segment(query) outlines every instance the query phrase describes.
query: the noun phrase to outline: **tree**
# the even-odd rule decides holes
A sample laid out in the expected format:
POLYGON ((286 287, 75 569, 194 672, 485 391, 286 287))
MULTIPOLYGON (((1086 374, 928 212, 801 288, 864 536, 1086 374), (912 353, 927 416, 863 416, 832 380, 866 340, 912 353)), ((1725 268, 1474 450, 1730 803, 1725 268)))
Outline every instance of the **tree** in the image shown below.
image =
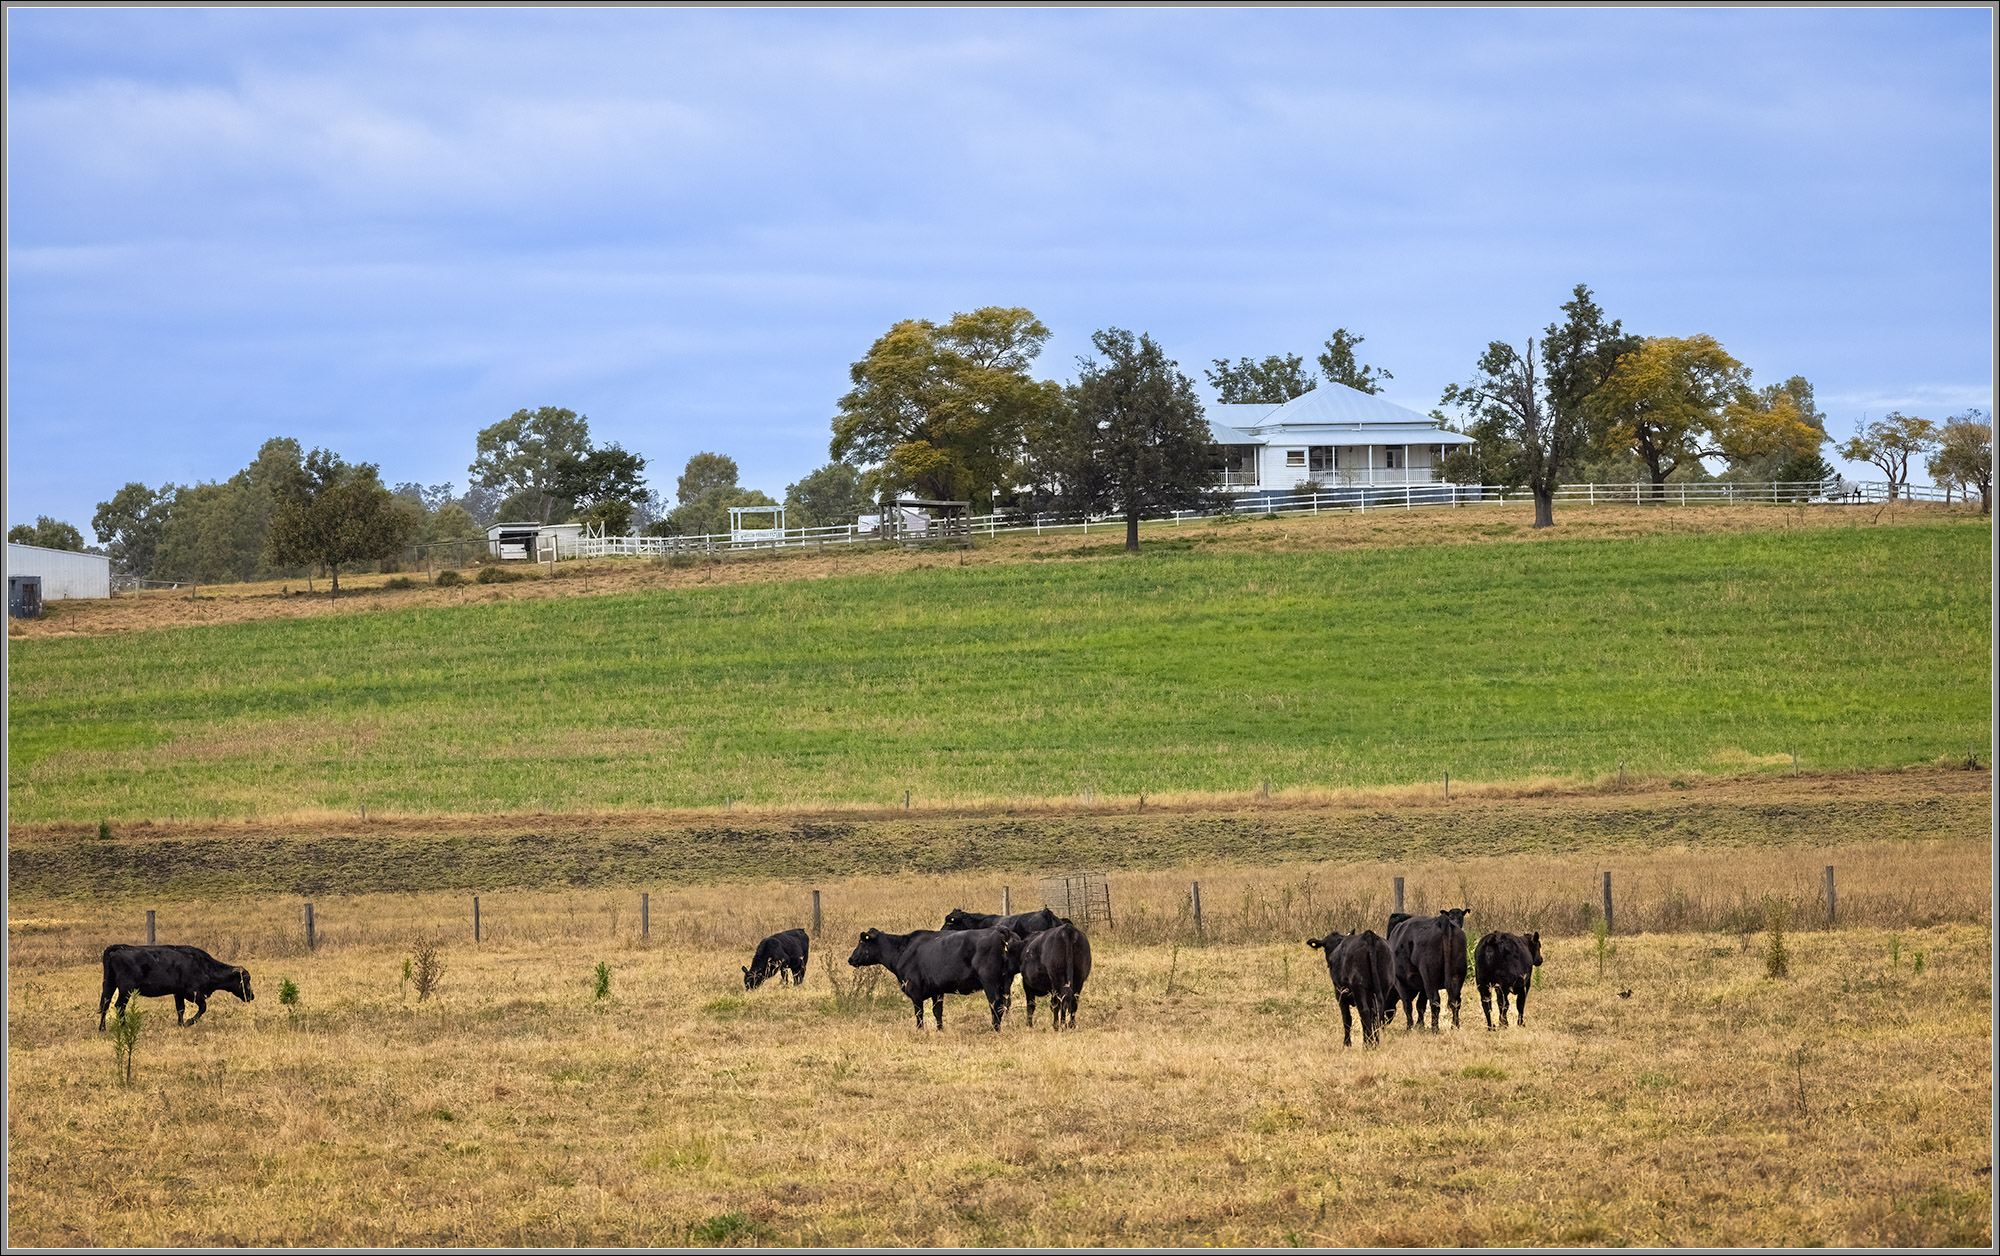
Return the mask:
POLYGON ((129 482, 107 501, 98 503, 91 522, 97 540, 108 547, 113 564, 123 573, 143 577, 153 572, 156 553, 167 524, 173 501, 173 485, 168 485, 158 493, 139 482, 129 482))
POLYGON ((1531 337, 1523 353, 1502 341, 1492 341, 1477 363, 1478 378, 1466 384, 1447 386, 1442 404, 1458 407, 1470 420, 1465 430, 1480 442, 1479 464, 1501 484, 1528 486, 1535 497, 1535 528, 1553 526, 1553 498, 1564 473, 1588 443, 1591 398, 1607 379, 1619 356, 1635 347, 1616 319, 1607 324, 1586 285, 1577 284, 1570 301, 1563 304, 1566 321, 1546 327, 1541 347, 1542 373, 1537 376, 1535 342, 1531 337))
POLYGON ((677 482, 678 506, 646 530, 652 535, 700 536, 720 534, 729 530, 731 506, 775 506, 780 504, 762 491, 742 488, 737 482, 737 463, 727 456, 704 452, 691 456, 677 482))
POLYGON ((1946 484, 1955 484, 1968 494, 1976 487, 1981 499, 1981 514, 1991 515, 1992 477, 1992 426, 1987 415, 1977 408, 1946 419, 1938 433, 1937 450, 1928 461, 1927 466, 1934 480, 1946 484))
POLYGON ((1079 359, 1079 378, 1071 391, 1073 417, 1065 426, 1075 451, 1069 460, 1081 473, 1079 486, 1086 508, 1105 503, 1125 514, 1127 552, 1139 550, 1138 523, 1144 512, 1196 507, 1206 494, 1217 466, 1211 433, 1191 382, 1150 337, 1111 327, 1093 334, 1093 343, 1105 360, 1079 359))
POLYGON ((1060 403, 1060 387, 1028 376, 1028 369, 1051 334, 1026 308, 985 307, 956 315, 941 326, 920 318, 895 323, 849 371, 854 387, 840 399, 829 448, 832 459, 864 464, 863 488, 869 494, 907 489, 934 500, 986 499, 1017 481, 1024 435, 1037 416, 1060 403))
POLYGON ((232 477, 231 481, 209 482, 174 488, 169 520, 155 554, 155 568, 163 577, 209 583, 250 579, 257 574, 263 559, 271 514, 271 502, 269 496, 232 477))
POLYGON ((603 526, 607 534, 626 534, 635 505, 646 500, 647 489, 641 477, 647 460, 615 443, 592 449, 582 457, 562 464, 552 480, 552 492, 560 499, 570 501, 586 523, 603 526))
POLYGON ((802 528, 828 527, 853 523, 865 505, 859 470, 849 463, 831 462, 787 486, 784 504, 789 525, 802 528))
POLYGON ((8 542, 39 546, 46 548, 81 552, 87 549, 81 531, 72 525, 45 515, 38 517, 34 525, 16 525, 7 532, 8 542))
POLYGON ((1657 497, 1673 471, 1707 456, 1738 456, 1754 446, 1761 452, 1783 428, 1786 432, 1800 424, 1795 406, 1779 415, 1738 404, 1731 410, 1741 421, 1728 427, 1722 421, 1723 410, 1747 390, 1748 372, 1709 334, 1683 338, 1655 337, 1644 340, 1636 350, 1622 355, 1601 387, 1590 393, 1590 404, 1604 423, 1604 442, 1613 450, 1633 453, 1648 470, 1657 497))
POLYGON ((1299 355, 1273 355, 1259 362, 1245 356, 1234 367, 1225 359, 1213 359, 1216 370, 1205 370, 1204 374, 1216 392, 1219 404, 1282 404, 1313 389, 1318 381, 1299 355))
POLYGON ((1365 393, 1374 394, 1379 392, 1381 383, 1394 378, 1387 370, 1357 364, 1354 349, 1366 339, 1339 328, 1331 334, 1317 360, 1326 381, 1344 385, 1365 393))
POLYGON ((1882 419, 1857 428, 1855 436, 1837 448, 1841 456, 1851 461, 1869 463, 1881 469, 1889 482, 1892 499, 1908 484, 1908 466, 1910 458, 1936 447, 1936 426, 1928 420, 1892 411, 1882 419))
POLYGON ((279 503, 272 522, 267 547, 273 565, 318 564, 328 568, 337 596, 339 567, 344 564, 390 558, 404 547, 416 525, 414 514, 400 507, 381 482, 375 464, 347 464, 332 452, 315 448, 279 488, 279 503))
POLYGON ((1724 413, 1725 452, 1738 479, 1792 483, 1819 483, 1834 473, 1818 452, 1828 441, 1824 415, 1815 404, 1813 386, 1803 377, 1798 375, 1754 391, 1744 387, 1724 413))
POLYGON ((477 455, 469 470, 476 485, 506 491, 508 504, 528 512, 539 522, 548 523, 560 515, 566 517, 575 504, 558 491, 573 473, 572 464, 582 462, 591 451, 587 418, 565 408, 544 406, 532 411, 523 409, 477 433, 477 455))

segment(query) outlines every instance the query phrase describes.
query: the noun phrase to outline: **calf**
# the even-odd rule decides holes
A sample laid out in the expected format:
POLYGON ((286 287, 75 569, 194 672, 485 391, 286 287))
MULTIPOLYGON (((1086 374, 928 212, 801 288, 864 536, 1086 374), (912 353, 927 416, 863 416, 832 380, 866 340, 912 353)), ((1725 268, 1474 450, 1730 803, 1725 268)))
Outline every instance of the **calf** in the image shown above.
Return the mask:
POLYGON ((1497 932, 1483 935, 1474 949, 1474 972, 1489 1030, 1495 1029, 1491 991, 1497 987, 1499 1006, 1499 1027, 1507 1026, 1509 993, 1513 994, 1516 1026, 1524 1024, 1526 998, 1531 985, 1532 969, 1542 964, 1538 931, 1522 935, 1497 932))
POLYGON ((1392 1017, 1397 995, 1393 955, 1387 942, 1370 931, 1346 935, 1334 931, 1322 939, 1307 939, 1305 944, 1322 952, 1343 1013, 1343 1045, 1352 1046, 1352 1018, 1358 1010, 1366 1046, 1379 1045, 1379 1027, 1386 1018, 1392 1017))
POLYGON ((1010 1001, 1015 968, 1006 951, 1006 942, 1020 936, 1007 929, 990 928, 954 931, 921 930, 899 936, 874 929, 865 930, 847 963, 856 968, 878 963, 889 970, 912 1001, 919 1030, 923 1022, 923 1003, 930 1000, 937 1029, 942 1030, 943 995, 983 992, 988 999, 994 1031, 998 1032, 1010 1001))
POLYGON ((1050 1001, 1052 1028, 1060 1031, 1066 1020, 1073 1029, 1078 997, 1091 969, 1091 951, 1087 936, 1066 919, 1053 928, 1026 935, 1017 935, 1007 943, 1007 952, 1018 968, 1027 1002, 1027 1021, 1031 1028, 1036 996, 1045 994, 1050 1001))
POLYGON ((753 990, 774 975, 779 976, 783 984, 803 984, 809 951, 809 937, 804 929, 794 928, 768 937, 758 944, 750 966, 743 968, 745 990, 753 990))
POLYGON ((955 908, 945 917, 943 931, 964 931, 987 928, 1003 928, 1024 935, 1051 929, 1067 921, 1046 907, 1035 911, 1004 916, 993 914, 971 913, 955 908))
POLYGON ((1414 917, 1401 921, 1391 931, 1388 942, 1393 955, 1395 980, 1406 1017, 1406 1028, 1413 1028, 1428 1008, 1433 1031, 1440 1029, 1440 1006, 1436 991, 1445 989, 1454 1027, 1459 1025, 1462 986, 1466 975, 1467 947, 1462 925, 1466 909, 1453 909, 1428 918, 1414 917))
POLYGON ((250 977, 245 968, 224 964, 197 947, 178 945, 141 945, 114 944, 103 951, 103 983, 100 1006, 100 1030, 104 1030, 107 1013, 116 994, 116 1009, 122 1014, 134 992, 141 997, 174 997, 178 1024, 193 1025, 205 1014, 207 997, 219 991, 227 991, 245 1003, 254 999, 250 977), (191 1000, 198 1009, 192 1021, 185 1018, 185 1004, 191 1000))

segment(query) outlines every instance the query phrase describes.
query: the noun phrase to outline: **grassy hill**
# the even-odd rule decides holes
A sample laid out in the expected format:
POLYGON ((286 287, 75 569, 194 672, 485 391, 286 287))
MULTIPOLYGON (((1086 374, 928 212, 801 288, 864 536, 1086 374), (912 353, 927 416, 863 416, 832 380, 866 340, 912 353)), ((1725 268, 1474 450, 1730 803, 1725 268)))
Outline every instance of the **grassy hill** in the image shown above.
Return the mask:
POLYGON ((1307 790, 1453 779, 1588 778, 1618 771, 1657 776, 1770 766, 1879 767, 1961 756, 1989 739, 1990 533, 1983 522, 1941 520, 1875 528, 1770 529, 1546 539, 1531 545, 1444 544, 1260 551, 1161 547, 1135 558, 945 565, 811 579, 241 622, 112 635, 15 638, 10 656, 10 801, 15 821, 267 815, 327 811, 490 813, 754 805, 821 806, 1053 797, 1307 790))

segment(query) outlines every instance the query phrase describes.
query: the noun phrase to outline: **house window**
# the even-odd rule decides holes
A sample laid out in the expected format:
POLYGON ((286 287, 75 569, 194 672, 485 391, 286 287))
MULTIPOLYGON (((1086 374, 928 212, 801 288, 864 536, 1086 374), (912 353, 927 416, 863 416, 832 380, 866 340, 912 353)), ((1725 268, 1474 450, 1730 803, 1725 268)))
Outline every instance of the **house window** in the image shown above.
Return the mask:
POLYGON ((1230 473, 1245 473, 1254 472, 1256 447, 1240 445, 1223 446, 1223 469, 1230 473))
POLYGON ((1385 458, 1384 466, 1388 469, 1399 469, 1405 466, 1406 450, 1404 446, 1384 446, 1385 458))
POLYGON ((1308 469, 1315 474, 1326 473, 1334 470, 1334 446, 1315 446, 1308 449, 1308 469))
POLYGON ((1303 449, 1292 449, 1286 451, 1286 467, 1302 469, 1306 467, 1307 451, 1303 449))

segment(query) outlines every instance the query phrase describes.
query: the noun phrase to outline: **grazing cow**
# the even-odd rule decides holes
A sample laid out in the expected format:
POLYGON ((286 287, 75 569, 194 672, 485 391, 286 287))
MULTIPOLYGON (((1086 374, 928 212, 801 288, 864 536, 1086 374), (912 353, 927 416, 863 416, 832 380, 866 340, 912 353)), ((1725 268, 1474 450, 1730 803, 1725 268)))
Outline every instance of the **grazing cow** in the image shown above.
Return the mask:
POLYGON ((1343 1015, 1343 1045, 1352 1046, 1352 1020, 1356 1011, 1360 1016, 1365 1046, 1379 1045, 1379 1027, 1385 1019, 1392 1018, 1397 996, 1393 956, 1388 943, 1370 930, 1347 935, 1334 931, 1322 939, 1306 939, 1306 945, 1322 951, 1343 1015))
POLYGON ((1462 925, 1466 909, 1452 909, 1431 917, 1414 917, 1398 922, 1387 939, 1394 958, 1395 979, 1406 1016, 1406 1028, 1412 1028, 1423 1019, 1424 1008, 1429 1010, 1432 1030, 1439 1030, 1440 1014, 1437 990, 1445 989, 1454 1027, 1459 1025, 1461 993, 1467 966, 1467 947, 1462 925))
POLYGON ((783 984, 802 984, 805 976, 809 951, 809 938, 805 929, 795 928, 767 937, 758 945, 750 966, 743 968, 745 990, 753 990, 774 975, 779 976, 783 984))
POLYGON ((193 1025, 205 1014, 207 997, 219 991, 227 991, 246 1003, 254 999, 250 977, 245 968, 224 964, 197 947, 178 945, 137 945, 114 944, 103 951, 103 983, 100 1006, 100 1030, 104 1030, 107 1012, 116 993, 116 1007, 122 1014, 133 994, 145 997, 173 996, 179 1025, 193 1025), (185 1018, 185 1005, 191 1000, 198 1009, 192 1021, 185 1018))
POLYGON ((987 928, 1003 928, 1024 935, 1047 930, 1068 922, 1046 906, 1039 910, 1005 916, 994 914, 971 913, 955 908, 945 917, 943 931, 963 931, 987 928))
POLYGON ((1027 1022, 1031 1028, 1036 996, 1047 995, 1050 1001, 1052 1028, 1059 1031, 1066 1020, 1073 1029, 1078 997, 1091 969, 1091 951, 1087 936, 1066 919, 1053 928, 1024 935, 1018 934, 1005 945, 1009 957, 1019 969, 1027 1002, 1027 1022))
POLYGON ((874 929, 864 931, 848 962, 854 968, 877 963, 890 971, 913 1004, 919 1029, 923 1023, 923 1002, 930 1001, 937 1028, 941 1031, 943 995, 983 992, 988 999, 994 1030, 998 1032, 1010 1001, 1015 967, 1006 952, 1007 941, 1020 935, 1004 929, 991 928, 955 931, 920 930, 898 936, 874 929))
POLYGON ((1474 972, 1489 1030, 1495 1029, 1491 991, 1497 987, 1499 1006, 1499 1027, 1507 1026, 1509 993, 1513 994, 1516 1026, 1524 1024, 1525 1002, 1531 984, 1532 968, 1543 964, 1538 931, 1523 935, 1496 932, 1483 935, 1474 949, 1474 972))

